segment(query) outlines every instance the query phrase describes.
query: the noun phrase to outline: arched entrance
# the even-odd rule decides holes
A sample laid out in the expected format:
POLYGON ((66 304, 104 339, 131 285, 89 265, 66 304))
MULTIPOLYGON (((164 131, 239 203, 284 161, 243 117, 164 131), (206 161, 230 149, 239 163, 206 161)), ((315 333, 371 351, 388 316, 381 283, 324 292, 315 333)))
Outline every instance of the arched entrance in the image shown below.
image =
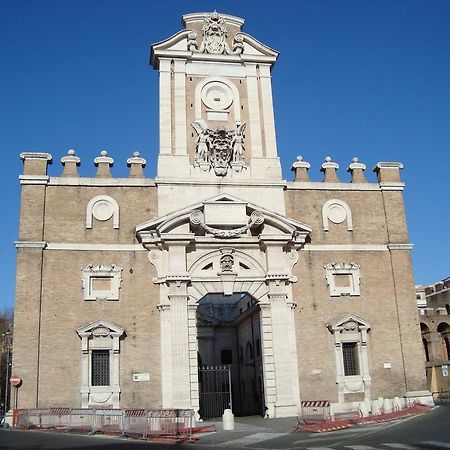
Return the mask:
POLYGON ((234 414, 239 416, 250 415, 264 415, 263 378, 264 380, 261 343, 260 308, 257 301, 250 295, 246 293, 238 293, 228 296, 221 294, 207 294, 199 301, 197 309, 197 335, 199 358, 199 395, 200 407, 199 414, 202 419, 222 416, 224 408, 231 408, 234 414))
MULTIPOLYGON (((248 366, 243 366, 241 373, 246 382, 245 387, 240 382, 240 388, 249 400, 241 403, 239 413, 248 414, 264 410, 266 417, 282 417, 298 415, 300 394, 294 311, 296 304, 293 298, 292 285, 297 280, 291 271, 298 260, 298 253, 311 229, 305 225, 226 194, 215 197, 138 226, 135 235, 149 251, 149 261, 156 267, 157 275, 152 281, 160 286, 161 364, 162 406, 169 408, 192 408, 198 413, 200 409, 200 383, 198 367, 199 353, 197 311, 202 312, 202 299, 219 295, 226 299, 245 294, 254 300, 255 317, 259 317, 260 335, 259 347, 252 340, 242 346, 243 362, 247 358, 248 366), (260 387, 258 368, 253 362, 260 346, 261 374, 260 387)), ((228 348, 214 354, 214 361, 229 358, 228 348)), ((200 355, 203 364, 207 364, 206 356, 200 355)))

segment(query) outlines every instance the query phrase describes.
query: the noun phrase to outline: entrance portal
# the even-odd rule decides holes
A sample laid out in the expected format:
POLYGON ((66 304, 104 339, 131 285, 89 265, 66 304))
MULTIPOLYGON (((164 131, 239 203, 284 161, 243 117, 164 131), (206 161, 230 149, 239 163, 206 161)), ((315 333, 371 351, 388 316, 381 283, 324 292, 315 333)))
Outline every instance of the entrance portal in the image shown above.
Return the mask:
POLYGON ((234 414, 239 416, 250 415, 264 415, 263 370, 261 345, 260 308, 257 301, 247 293, 228 295, 214 293, 205 295, 198 303, 197 312, 197 337, 198 341, 199 365, 200 417, 205 418, 218 417, 222 415, 225 408, 231 408, 234 414))

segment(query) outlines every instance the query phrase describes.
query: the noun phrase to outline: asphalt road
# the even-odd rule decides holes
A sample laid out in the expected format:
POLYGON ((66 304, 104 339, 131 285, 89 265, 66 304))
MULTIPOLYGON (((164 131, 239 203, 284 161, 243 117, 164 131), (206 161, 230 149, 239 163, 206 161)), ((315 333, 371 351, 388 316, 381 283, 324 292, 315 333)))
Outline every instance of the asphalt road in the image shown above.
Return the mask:
POLYGON ((166 444, 137 441, 101 436, 89 436, 37 431, 8 430, 0 429, 0 450, 78 450, 122 450, 161 449, 175 448, 185 450, 201 450, 223 448, 228 450, 235 449, 298 449, 333 450, 350 449, 354 450, 393 449, 413 450, 434 449, 450 449, 450 404, 444 404, 430 413, 395 422, 357 427, 334 432, 314 434, 310 433, 292 433, 290 429, 271 429, 270 421, 266 421, 268 428, 241 433, 225 432, 211 433, 200 438, 199 442, 192 444, 166 444))

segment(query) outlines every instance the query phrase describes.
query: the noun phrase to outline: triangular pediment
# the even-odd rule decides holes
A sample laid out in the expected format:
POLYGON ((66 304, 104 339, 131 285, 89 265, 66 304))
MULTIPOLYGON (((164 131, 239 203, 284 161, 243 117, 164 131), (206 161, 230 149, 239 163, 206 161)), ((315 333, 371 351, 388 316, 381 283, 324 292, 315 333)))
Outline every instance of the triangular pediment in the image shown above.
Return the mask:
POLYGON ((195 233, 195 225, 202 226, 206 233, 213 234, 217 229, 217 237, 225 238, 230 237, 237 237, 253 226, 260 226, 264 228, 266 233, 275 235, 303 236, 303 240, 311 232, 311 228, 307 225, 228 194, 220 194, 211 198, 146 222, 136 227, 136 235, 139 241, 143 242, 145 236, 160 237, 164 234, 178 234, 195 233), (239 231, 233 234, 233 230, 239 231))
POLYGON ((77 329, 76 332, 81 336, 97 332, 100 334, 112 336, 122 336, 124 332, 124 329, 112 323, 102 319, 92 322, 77 329))
POLYGON ((367 330, 371 328, 371 324, 360 317, 351 313, 344 316, 342 316, 326 324, 330 331, 339 331, 346 328, 346 326, 351 327, 355 327, 358 329, 365 329, 367 330))

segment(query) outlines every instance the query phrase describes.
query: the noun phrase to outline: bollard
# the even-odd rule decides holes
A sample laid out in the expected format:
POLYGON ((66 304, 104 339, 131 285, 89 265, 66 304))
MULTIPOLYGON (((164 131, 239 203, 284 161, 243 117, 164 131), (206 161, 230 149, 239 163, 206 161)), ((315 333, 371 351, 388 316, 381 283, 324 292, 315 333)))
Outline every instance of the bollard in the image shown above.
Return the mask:
POLYGON ((393 410, 393 400, 391 399, 386 399, 386 397, 383 401, 383 409, 384 413, 391 413, 393 410))
POLYGON ((359 405, 359 409, 362 416, 362 417, 366 417, 369 416, 369 407, 367 402, 365 401, 361 401, 359 405))
POLYGON ((231 410, 232 409, 225 409, 222 417, 223 419, 223 430, 226 431, 230 431, 234 430, 235 426, 234 425, 234 416, 231 410))

